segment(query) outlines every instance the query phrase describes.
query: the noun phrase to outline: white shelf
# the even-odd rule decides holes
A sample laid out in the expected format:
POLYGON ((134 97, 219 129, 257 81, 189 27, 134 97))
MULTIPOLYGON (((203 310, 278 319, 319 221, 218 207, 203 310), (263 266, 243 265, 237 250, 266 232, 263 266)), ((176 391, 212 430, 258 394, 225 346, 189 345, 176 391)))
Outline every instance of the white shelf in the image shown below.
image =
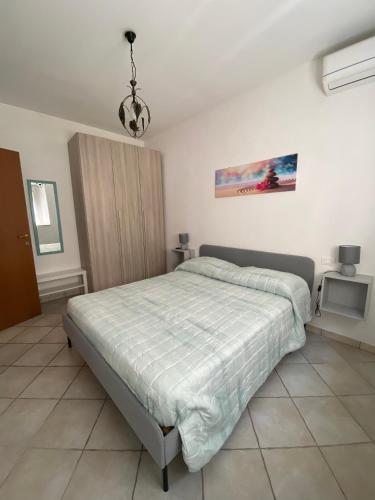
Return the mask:
POLYGON ((190 256, 190 258, 194 257, 195 255, 195 250, 193 249, 189 249, 175 248, 171 250, 174 252, 179 253, 181 254, 190 256))
POLYGON ((348 277, 336 272, 324 273, 321 293, 320 306, 320 310, 336 314, 349 318, 357 320, 365 320, 368 313, 373 277, 359 274, 352 277, 348 277))
POLYGON ((63 288, 61 287, 55 287, 49 288, 39 292, 39 296, 42 297, 50 295, 73 290, 77 289, 84 288, 85 284, 79 284, 77 285, 67 286, 63 288))
POLYGON ((39 289, 39 297, 47 297, 47 296, 66 292, 74 290, 78 290, 82 289, 84 293, 88 293, 87 278, 86 271, 82 269, 69 269, 51 273, 47 273, 37 276, 37 281, 38 285, 49 283, 53 284, 53 282, 61 280, 65 280, 71 278, 75 278, 81 282, 73 283, 63 283, 59 285, 46 288, 42 289, 43 290, 39 289))
POLYGON ((356 319, 364 319, 364 312, 357 308, 353 307, 346 306, 330 302, 326 302, 321 308, 322 311, 330 312, 336 314, 344 316, 349 318, 356 319))
POLYGON ((82 275, 87 272, 86 271, 82 269, 69 269, 51 273, 46 273, 38 275, 37 278, 38 283, 43 283, 61 279, 82 275))
POLYGON ((182 262, 186 261, 195 257, 195 250, 190 248, 186 249, 178 248, 173 248, 172 251, 173 252, 177 255, 177 265, 182 263, 182 262))
POLYGON ((371 284, 373 280, 373 277, 368 275, 358 274, 352 277, 343 275, 341 273, 334 271, 326 273, 325 273, 324 277, 333 279, 337 280, 346 281, 354 283, 371 284))

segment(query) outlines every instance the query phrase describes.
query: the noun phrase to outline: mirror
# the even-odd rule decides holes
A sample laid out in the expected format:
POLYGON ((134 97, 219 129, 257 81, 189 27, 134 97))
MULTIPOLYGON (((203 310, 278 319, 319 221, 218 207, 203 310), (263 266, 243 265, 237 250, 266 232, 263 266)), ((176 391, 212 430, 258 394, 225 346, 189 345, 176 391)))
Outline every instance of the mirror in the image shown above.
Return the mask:
POLYGON ((64 252, 58 202, 56 183, 51 181, 29 180, 27 182, 29 197, 37 254, 42 255, 64 252))

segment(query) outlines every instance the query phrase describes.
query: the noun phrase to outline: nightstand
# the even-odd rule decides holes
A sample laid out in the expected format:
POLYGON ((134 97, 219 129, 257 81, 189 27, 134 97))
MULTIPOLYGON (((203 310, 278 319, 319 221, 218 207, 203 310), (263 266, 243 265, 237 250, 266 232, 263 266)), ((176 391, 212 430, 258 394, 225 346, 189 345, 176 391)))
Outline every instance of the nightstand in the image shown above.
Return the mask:
POLYGON ((320 305, 321 310, 333 313, 354 319, 361 320, 366 319, 369 307, 373 278, 372 276, 359 274, 353 277, 348 277, 336 272, 330 272, 323 275, 320 305))
POLYGON ((187 260, 191 259, 195 257, 195 250, 193 249, 186 249, 186 250, 179 248, 175 248, 171 250, 176 254, 178 258, 178 262, 176 266, 187 260))

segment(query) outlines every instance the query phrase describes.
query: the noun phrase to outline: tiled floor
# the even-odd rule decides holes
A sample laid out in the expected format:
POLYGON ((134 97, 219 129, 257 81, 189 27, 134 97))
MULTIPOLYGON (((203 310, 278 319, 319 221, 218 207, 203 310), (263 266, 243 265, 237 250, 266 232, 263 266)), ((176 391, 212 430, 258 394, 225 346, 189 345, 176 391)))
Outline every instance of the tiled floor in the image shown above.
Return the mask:
POLYGON ((0 333, 0 500, 86 500, 142 500, 157 499, 188 500, 270 499, 291 500, 366 500, 375 499, 375 355, 309 333, 305 348, 285 357, 253 399, 224 447, 201 472, 189 474, 180 456, 169 465, 170 489, 168 495, 161 490, 159 470, 95 378, 78 353, 67 348, 60 314, 64 304, 48 303, 42 316, 0 333))

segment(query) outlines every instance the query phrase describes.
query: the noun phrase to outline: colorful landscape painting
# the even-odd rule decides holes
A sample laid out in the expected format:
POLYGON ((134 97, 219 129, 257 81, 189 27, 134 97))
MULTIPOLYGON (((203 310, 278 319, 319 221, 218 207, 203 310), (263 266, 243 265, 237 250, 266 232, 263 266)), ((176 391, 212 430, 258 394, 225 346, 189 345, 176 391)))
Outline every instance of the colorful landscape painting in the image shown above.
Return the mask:
POLYGON ((292 154, 284 156, 256 162, 235 167, 231 167, 215 171, 215 197, 228 197, 289 191, 295 190, 296 186, 297 154, 292 154))

